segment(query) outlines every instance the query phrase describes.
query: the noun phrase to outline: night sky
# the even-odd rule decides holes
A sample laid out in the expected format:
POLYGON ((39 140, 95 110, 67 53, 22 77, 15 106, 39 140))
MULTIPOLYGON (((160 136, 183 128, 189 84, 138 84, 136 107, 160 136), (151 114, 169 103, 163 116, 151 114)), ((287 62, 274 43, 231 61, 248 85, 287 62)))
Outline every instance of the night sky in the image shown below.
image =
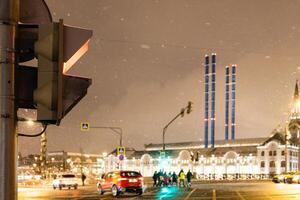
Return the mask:
MULTIPOLYGON (((125 146, 142 149, 145 143, 160 143, 162 136, 162 128, 190 101, 194 102, 193 113, 179 119, 167 129, 166 142, 198 141, 203 139, 204 86, 203 81, 204 76, 203 65, 205 54, 217 53, 216 139, 224 139, 225 65, 237 64, 237 129, 236 138, 267 137, 274 128, 286 121, 291 107, 293 91, 296 79, 300 77, 300 23, 299 16, 300 0, 147 0, 46 0, 55 21, 62 17, 66 24, 88 28, 94 31, 89 50, 69 73, 93 78, 93 83, 89 89, 88 94, 63 120, 59 127, 52 126, 47 129, 49 151, 62 150, 79 152, 80 147, 86 153, 95 153, 110 152, 118 143, 118 137, 109 130, 92 130, 86 133, 80 131, 80 122, 87 121, 93 126, 117 126, 123 128, 125 146)), ((19 138, 19 147, 22 154, 39 153, 39 138, 35 139, 19 138)))

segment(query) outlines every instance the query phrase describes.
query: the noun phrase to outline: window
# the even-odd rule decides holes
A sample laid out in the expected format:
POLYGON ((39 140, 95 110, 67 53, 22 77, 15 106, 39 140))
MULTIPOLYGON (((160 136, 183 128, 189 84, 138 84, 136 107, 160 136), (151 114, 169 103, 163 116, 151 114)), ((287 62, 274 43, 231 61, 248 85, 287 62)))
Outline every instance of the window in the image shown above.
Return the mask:
POLYGON ((283 151, 281 151, 281 155, 284 156, 285 154, 285 152, 283 151))
POLYGON ((281 167, 284 168, 285 166, 285 161, 281 161, 281 167))
POLYGON ((269 156, 272 156, 272 151, 269 151, 269 156))
POLYGON ((270 161, 269 166, 270 168, 274 168, 275 166, 275 162, 274 161, 270 161))
POLYGON ((61 176, 64 178, 75 178, 75 175, 73 174, 65 174, 61 176))
POLYGON ((126 172, 122 172, 121 175, 123 177, 134 177, 141 176, 141 174, 137 172, 133 171, 128 171, 126 172))
POLYGON ((277 154, 277 152, 275 151, 273 151, 273 156, 276 156, 277 154))
POLYGON ((265 152, 263 150, 261 153, 261 156, 264 156, 265 154, 265 152))
POLYGON ((265 166, 265 162, 263 160, 261 163, 261 168, 264 168, 265 166))

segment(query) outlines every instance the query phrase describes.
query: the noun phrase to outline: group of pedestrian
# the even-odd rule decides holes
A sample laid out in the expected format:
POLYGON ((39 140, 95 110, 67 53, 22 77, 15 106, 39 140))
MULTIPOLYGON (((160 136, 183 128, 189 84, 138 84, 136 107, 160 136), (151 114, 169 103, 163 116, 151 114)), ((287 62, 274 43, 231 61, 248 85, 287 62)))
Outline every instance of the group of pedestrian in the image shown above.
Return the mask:
POLYGON ((174 172, 172 173, 170 172, 168 173, 161 170, 159 172, 155 171, 152 178, 153 178, 153 185, 154 187, 173 186, 186 187, 186 186, 190 187, 191 185, 191 181, 193 176, 190 170, 189 170, 186 175, 182 169, 181 169, 178 175, 174 172), (186 182, 185 180, 186 178, 186 182))

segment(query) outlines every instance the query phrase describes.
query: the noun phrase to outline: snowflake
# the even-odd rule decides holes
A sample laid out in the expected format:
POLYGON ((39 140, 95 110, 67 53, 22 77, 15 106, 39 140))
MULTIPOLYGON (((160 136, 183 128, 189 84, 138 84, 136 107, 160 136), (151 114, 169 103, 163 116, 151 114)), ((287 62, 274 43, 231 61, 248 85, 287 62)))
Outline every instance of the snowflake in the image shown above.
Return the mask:
POLYGON ((150 46, 145 44, 141 44, 140 47, 144 49, 150 49, 151 47, 150 46))

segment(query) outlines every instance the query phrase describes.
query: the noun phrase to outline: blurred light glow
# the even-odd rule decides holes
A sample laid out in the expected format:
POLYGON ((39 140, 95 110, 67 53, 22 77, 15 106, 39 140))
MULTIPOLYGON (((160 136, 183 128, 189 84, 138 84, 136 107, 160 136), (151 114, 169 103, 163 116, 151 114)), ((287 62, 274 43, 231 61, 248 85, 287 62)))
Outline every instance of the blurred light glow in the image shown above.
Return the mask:
POLYGON ((30 126, 32 126, 34 123, 34 121, 30 119, 25 122, 30 126))

